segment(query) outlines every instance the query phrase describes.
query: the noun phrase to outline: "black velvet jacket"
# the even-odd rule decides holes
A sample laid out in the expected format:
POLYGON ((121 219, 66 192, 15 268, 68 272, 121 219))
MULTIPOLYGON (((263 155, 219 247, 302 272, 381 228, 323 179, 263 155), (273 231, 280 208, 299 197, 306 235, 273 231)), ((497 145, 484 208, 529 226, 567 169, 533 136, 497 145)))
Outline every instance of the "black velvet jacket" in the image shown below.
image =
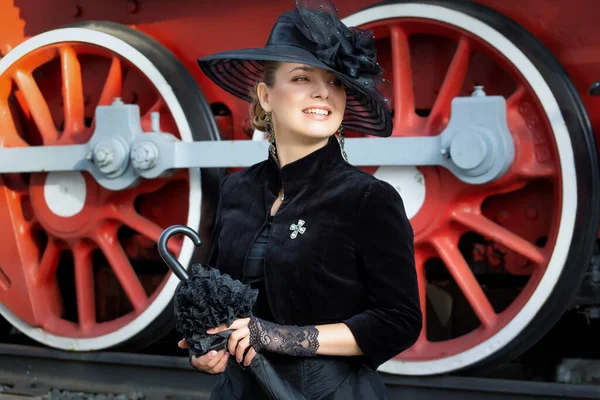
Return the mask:
POLYGON ((392 186, 352 166, 343 159, 337 139, 333 135, 326 146, 280 169, 270 154, 268 159, 243 170, 226 176, 222 183, 209 263, 236 279, 243 279, 243 268, 247 254, 267 218, 282 184, 284 188, 285 199, 275 215, 265 257, 266 290, 272 312, 277 323, 295 325, 345 323, 354 335, 366 363, 374 369, 412 345, 421 331, 422 321, 413 250, 413 231, 406 216, 402 199, 392 186), (291 226, 304 220, 305 231, 292 238, 291 226))

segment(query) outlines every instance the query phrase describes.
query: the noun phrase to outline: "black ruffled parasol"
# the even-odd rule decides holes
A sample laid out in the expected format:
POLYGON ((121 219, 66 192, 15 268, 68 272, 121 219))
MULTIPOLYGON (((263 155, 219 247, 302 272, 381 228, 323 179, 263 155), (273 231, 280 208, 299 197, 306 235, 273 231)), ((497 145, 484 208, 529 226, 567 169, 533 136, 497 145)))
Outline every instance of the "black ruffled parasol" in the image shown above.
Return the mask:
MULTIPOLYGON (((216 327, 223 323, 228 327, 237 319, 251 316, 253 307, 259 291, 225 274, 221 274, 217 269, 200 264, 192 264, 192 275, 188 276, 187 271, 167 249, 167 243, 170 237, 176 234, 183 234, 189 237, 197 247, 203 244, 198 234, 189 227, 182 225, 175 225, 164 230, 158 240, 158 251, 165 262, 177 277, 181 280, 176 289, 174 296, 175 318, 175 329, 181 333, 188 343, 190 356, 202 356, 212 350, 225 349, 232 330, 225 331, 214 334, 207 334, 207 329, 216 327)), ((281 378, 262 354, 256 353, 250 365, 250 370, 270 398, 298 400, 305 399, 302 395, 281 378)))

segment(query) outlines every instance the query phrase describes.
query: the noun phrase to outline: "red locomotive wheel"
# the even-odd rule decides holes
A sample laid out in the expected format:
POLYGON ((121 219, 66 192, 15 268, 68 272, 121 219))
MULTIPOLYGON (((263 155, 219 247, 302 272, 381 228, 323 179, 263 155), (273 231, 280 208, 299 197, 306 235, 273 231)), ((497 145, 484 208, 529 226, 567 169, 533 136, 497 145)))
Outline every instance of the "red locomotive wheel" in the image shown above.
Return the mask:
POLYGON ((413 347, 380 367, 381 372, 410 375, 427 375, 451 372, 467 368, 490 366, 517 356, 538 340, 558 319, 570 304, 588 267, 598 227, 598 160, 592 131, 584 108, 575 88, 551 53, 527 31, 502 15, 475 3, 439 0, 387 2, 370 7, 346 18, 346 25, 373 29, 378 45, 379 60, 393 84, 394 136, 434 135, 440 133, 449 121, 452 99, 458 96, 469 96, 474 86, 482 86, 487 95, 500 95, 506 97, 508 125, 515 143, 515 160, 506 175, 498 181, 483 185, 467 185, 442 168, 374 168, 373 173, 400 189, 415 232, 416 258, 424 318, 423 334, 413 347))
MULTIPOLYGON (((178 280, 163 263, 156 250, 156 242, 163 229, 174 224, 184 224, 201 231, 202 188, 199 169, 180 170, 168 176, 142 182, 134 188, 117 192, 104 189, 88 174, 77 172, 0 175, 0 236, 4 239, 0 256, 0 313, 14 326, 30 337, 46 345, 63 349, 84 351, 115 347, 134 340, 136 345, 155 338, 172 321, 172 295, 178 280)), ((95 127, 94 112, 97 105, 109 105, 117 96, 140 107, 143 131, 151 131, 150 114, 159 112, 162 131, 174 134, 182 141, 218 140, 218 131, 209 107, 196 83, 189 73, 166 48, 143 34, 121 25, 110 23, 84 23, 43 33, 21 44, 0 60, 0 147, 27 146, 50 146, 86 143, 95 127)), ((200 255, 191 242, 174 240, 171 250, 185 267, 200 255)), ((217 181, 213 172, 203 171, 203 188, 209 192, 217 192, 205 186, 217 181)))

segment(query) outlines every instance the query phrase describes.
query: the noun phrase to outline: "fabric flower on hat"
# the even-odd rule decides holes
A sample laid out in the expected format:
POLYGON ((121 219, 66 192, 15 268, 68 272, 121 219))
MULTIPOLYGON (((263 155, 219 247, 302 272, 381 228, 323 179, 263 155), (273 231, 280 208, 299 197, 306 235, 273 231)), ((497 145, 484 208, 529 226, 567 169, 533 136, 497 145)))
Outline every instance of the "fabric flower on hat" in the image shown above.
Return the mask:
POLYGON ((329 1, 297 0, 296 5, 300 15, 306 27, 304 31, 317 46, 316 56, 327 65, 357 80, 363 85, 369 87, 374 87, 375 83, 374 76, 379 76, 384 72, 377 62, 377 55, 374 38, 371 31, 354 28, 350 29, 340 21, 336 9, 329 1))

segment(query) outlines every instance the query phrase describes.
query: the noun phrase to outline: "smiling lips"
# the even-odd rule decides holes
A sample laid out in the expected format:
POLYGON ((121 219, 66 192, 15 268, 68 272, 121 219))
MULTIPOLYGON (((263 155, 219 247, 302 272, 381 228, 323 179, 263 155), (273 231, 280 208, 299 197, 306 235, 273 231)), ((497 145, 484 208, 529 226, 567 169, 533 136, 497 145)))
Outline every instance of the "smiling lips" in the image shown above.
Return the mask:
POLYGON ((330 109, 326 107, 317 107, 313 108, 308 108, 303 110, 303 113, 310 117, 311 118, 319 120, 323 120, 328 118, 332 113, 330 109))

